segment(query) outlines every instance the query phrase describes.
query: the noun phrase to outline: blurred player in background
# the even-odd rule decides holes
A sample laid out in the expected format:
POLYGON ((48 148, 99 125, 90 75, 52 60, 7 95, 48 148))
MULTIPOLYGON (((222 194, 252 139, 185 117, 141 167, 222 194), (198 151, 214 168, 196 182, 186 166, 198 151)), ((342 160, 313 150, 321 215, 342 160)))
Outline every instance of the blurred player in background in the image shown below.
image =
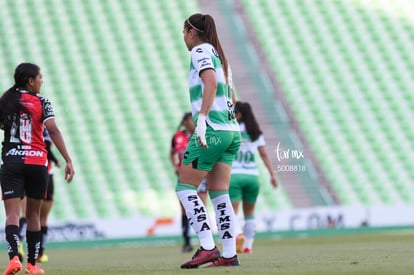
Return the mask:
MULTIPOLYGON (((172 139, 170 154, 170 161, 174 168, 176 175, 178 176, 183 157, 189 140, 195 129, 193 121, 191 112, 189 112, 184 114, 182 119, 177 130, 172 139)), ((190 252, 194 249, 191 244, 190 231, 190 227, 188 218, 180 201, 181 215, 182 234, 184 239, 184 243, 182 247, 182 252, 190 252)), ((204 178, 197 190, 200 197, 203 201, 205 203, 207 195, 207 183, 204 178)))
POLYGON ((214 262, 208 266, 235 266, 240 264, 236 252, 236 237, 234 233, 235 216, 228 193, 229 184, 232 162, 238 151, 241 139, 239 126, 236 120, 232 101, 233 96, 228 63, 218 38, 214 20, 210 15, 194 14, 184 21, 183 35, 184 41, 191 54, 191 61, 189 79, 190 98, 192 107, 192 113, 196 128, 194 133, 187 147, 179 173, 179 182, 176 188, 177 195, 184 207, 190 222, 200 241, 200 247, 191 259, 182 264, 180 268, 196 268, 205 263, 214 262), (207 177, 210 196, 216 216, 216 222, 223 249, 222 256, 215 244, 210 222, 203 202, 197 194, 197 188, 202 179, 207 177))
POLYGON ((39 253, 37 260, 40 263, 44 263, 48 261, 48 256, 44 252, 46 244, 47 239, 48 227, 48 217, 53 204, 54 194, 54 190, 53 165, 59 168, 61 165, 60 161, 58 160, 51 149, 53 144, 48 131, 44 128, 44 139, 48 156, 48 182, 46 195, 43 201, 41 208, 40 216, 41 230, 41 239, 39 253))
POLYGON ((265 145, 265 141, 261 130, 257 122, 251 107, 249 103, 245 103, 237 101, 235 106, 236 118, 240 125, 242 140, 241 146, 236 158, 233 162, 231 175, 229 195, 235 212, 237 215, 240 202, 242 202, 244 221, 243 234, 240 227, 236 228, 238 234, 237 241, 237 252, 251 253, 255 234, 255 222, 254 211, 256 202, 259 192, 259 173, 255 159, 255 155, 258 151, 270 175, 270 184, 276 189, 277 183, 272 164, 266 152, 265 145))
POLYGON ((24 260, 25 253, 24 246, 23 244, 26 236, 27 227, 26 212, 26 203, 27 201, 26 196, 24 196, 21 201, 21 215, 19 221, 19 238, 18 255, 21 262, 25 261, 24 260))
POLYGON ((41 236, 40 211, 47 185, 47 152, 43 137, 43 130, 45 126, 54 143, 66 161, 65 178, 68 183, 72 181, 74 174, 71 158, 67 150, 62 136, 56 124, 53 109, 50 102, 39 94, 43 83, 41 71, 37 65, 29 63, 22 63, 16 67, 14 75, 15 84, 0 97, 0 128, 4 130, 4 139, 2 145, 2 164, 0 172, 0 178, 6 216, 5 226, 6 244, 10 261, 4 273, 6 275, 15 274, 23 269, 18 256, 19 236, 19 222, 21 207, 21 199, 26 195, 27 199, 26 208, 27 230, 26 234, 27 246, 27 259, 26 274, 43 274, 44 270, 39 267, 36 262, 39 250, 41 236))

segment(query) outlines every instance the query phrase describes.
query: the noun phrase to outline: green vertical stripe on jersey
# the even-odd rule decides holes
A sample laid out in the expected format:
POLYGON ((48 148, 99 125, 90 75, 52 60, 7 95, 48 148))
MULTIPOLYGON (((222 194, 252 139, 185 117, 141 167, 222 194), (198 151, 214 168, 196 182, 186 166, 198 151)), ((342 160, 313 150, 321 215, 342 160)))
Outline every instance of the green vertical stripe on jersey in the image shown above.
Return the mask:
POLYGON ((212 59, 213 65, 215 69, 220 68, 222 68, 222 64, 220 59, 218 57, 214 56, 212 56, 212 59))

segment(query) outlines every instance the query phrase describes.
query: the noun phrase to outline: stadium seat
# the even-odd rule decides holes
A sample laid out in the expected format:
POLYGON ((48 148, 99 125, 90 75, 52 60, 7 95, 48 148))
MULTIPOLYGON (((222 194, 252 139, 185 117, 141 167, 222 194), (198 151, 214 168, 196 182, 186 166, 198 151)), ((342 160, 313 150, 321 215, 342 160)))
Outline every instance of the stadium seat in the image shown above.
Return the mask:
MULTIPOLYGON (((408 54, 413 46, 413 32, 409 24, 400 18, 384 15, 368 5, 360 6, 354 1, 283 1, 271 0, 257 1, 241 0, 261 44, 273 67, 275 73, 303 131, 339 198, 345 205, 412 203, 414 190, 412 169, 408 168, 413 158, 406 153, 412 151, 414 147, 412 122, 411 115, 413 107, 412 93, 413 79, 408 76, 414 62, 414 56, 408 54)), ((386 2, 391 6, 399 4, 392 2, 386 2)))
MULTIPOLYGON (((0 67, 0 80, 3 87, 8 87, 11 73, 15 66, 22 61, 31 61, 40 65, 44 76, 43 94, 51 100, 55 110, 56 118, 72 156, 76 172, 73 184, 68 185, 63 183, 63 168, 55 169, 56 198, 52 218, 62 220, 100 218, 138 215, 177 215, 179 208, 174 190, 176 179, 169 161, 170 138, 175 131, 183 113, 190 109, 186 77, 189 63, 189 56, 182 39, 182 22, 193 12, 200 9, 196 1, 114 1, 50 0, 32 1, 16 0, 2 2, 0 10, 0 29, 3 38, 0 42, 0 57, 4 65, 0 67)), ((261 204, 260 208, 279 209, 292 207, 286 194, 282 192, 276 198, 268 194, 261 204)))

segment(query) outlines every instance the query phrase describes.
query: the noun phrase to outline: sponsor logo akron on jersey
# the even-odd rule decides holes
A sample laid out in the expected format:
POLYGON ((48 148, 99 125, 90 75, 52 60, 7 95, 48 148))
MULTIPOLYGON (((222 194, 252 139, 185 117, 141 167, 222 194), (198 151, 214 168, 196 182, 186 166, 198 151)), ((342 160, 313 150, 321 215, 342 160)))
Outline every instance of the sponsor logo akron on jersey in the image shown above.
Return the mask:
POLYGON ((6 156, 32 156, 41 157, 43 156, 43 152, 42 151, 30 150, 20 150, 15 148, 11 148, 6 154, 6 156))

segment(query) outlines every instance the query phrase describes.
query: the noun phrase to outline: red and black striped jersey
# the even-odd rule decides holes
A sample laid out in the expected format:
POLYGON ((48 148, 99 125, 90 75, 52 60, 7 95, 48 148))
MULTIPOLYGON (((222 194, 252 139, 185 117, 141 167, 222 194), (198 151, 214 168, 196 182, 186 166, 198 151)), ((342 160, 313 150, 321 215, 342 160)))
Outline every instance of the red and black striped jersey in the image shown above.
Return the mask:
POLYGON ((38 94, 23 90, 20 90, 20 104, 21 106, 19 115, 15 114, 10 130, 4 132, 4 137, 2 153, 2 157, 3 163, 20 163, 46 166, 48 162, 46 147, 43 135, 44 122, 50 118, 54 118, 54 114, 52 106, 49 100, 38 94))

